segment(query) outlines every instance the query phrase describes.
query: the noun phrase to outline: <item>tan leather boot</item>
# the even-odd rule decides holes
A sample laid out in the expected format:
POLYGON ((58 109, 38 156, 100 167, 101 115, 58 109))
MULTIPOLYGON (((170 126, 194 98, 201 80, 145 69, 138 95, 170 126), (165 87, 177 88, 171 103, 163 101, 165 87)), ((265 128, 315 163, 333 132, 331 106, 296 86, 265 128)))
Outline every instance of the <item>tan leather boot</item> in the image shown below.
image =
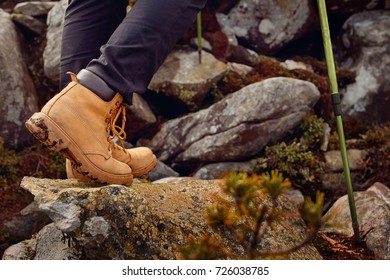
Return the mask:
POLYGON ((60 152, 71 161, 74 168, 78 173, 82 174, 91 180, 103 183, 131 184, 133 180, 133 176, 131 168, 127 164, 115 159, 112 155, 112 147, 109 142, 110 136, 110 127, 113 116, 118 110, 122 101, 122 97, 118 94, 109 102, 104 101, 91 91, 77 82, 76 75, 71 74, 72 81, 69 85, 53 98, 42 108, 41 112, 35 113, 26 123, 26 127, 36 138, 50 149, 60 152))
POLYGON ((118 145, 113 144, 112 149, 112 153, 113 157, 124 163, 128 164, 132 170, 134 176, 137 177, 142 176, 148 173, 156 166, 157 162, 156 157, 150 149, 146 147, 137 147, 129 149, 126 149, 118 145))
MULTIPOLYGON (((126 138, 125 125, 126 119, 126 115, 125 106, 120 106, 114 110, 110 120, 111 135, 107 138, 112 152, 112 156, 116 159, 128 165, 132 170, 133 176, 137 177, 142 176, 148 173, 156 166, 157 162, 156 157, 150 149, 146 147, 138 147, 129 149, 125 149, 122 143, 126 138), (122 146, 116 144, 114 141, 116 137, 122 145, 122 146), (118 120, 121 115, 121 125, 118 125, 118 120)), ((77 170, 70 161, 66 161, 66 172, 68 178, 75 178, 81 180, 88 180, 90 179, 77 172, 77 170)))
MULTIPOLYGON (((157 162, 156 157, 150 149, 146 147, 139 147, 128 149, 126 149, 116 144, 111 142, 112 148, 112 154, 114 158, 129 165, 132 171, 134 177, 139 177, 144 175, 148 173, 156 166, 157 162)), ((69 179, 73 178, 81 180, 89 180, 89 179, 76 171, 69 160, 66 160, 66 174, 69 179)))

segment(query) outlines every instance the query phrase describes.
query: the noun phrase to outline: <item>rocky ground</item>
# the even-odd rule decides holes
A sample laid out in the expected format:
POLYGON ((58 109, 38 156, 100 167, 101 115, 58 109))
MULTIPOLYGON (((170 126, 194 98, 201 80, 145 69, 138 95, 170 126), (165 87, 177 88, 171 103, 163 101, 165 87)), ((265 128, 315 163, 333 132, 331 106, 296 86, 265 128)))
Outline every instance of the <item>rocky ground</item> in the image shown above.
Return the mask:
MULTIPOLYGON (((220 100, 226 95, 239 89, 253 82, 279 76, 297 78, 313 82, 321 93, 321 98, 314 108, 315 112, 329 121, 331 108, 327 92, 326 74, 324 65, 321 61, 322 43, 318 32, 308 34, 279 50, 276 55, 282 58, 289 58, 294 54, 295 61, 308 63, 315 73, 297 70, 287 71, 272 59, 267 59, 254 66, 255 70, 246 80, 239 75, 230 75, 216 83, 218 90, 214 89, 202 105, 190 100, 184 100, 191 109, 179 102, 158 97, 152 92, 145 93, 145 98, 155 112, 154 123, 148 131, 140 130, 130 134, 136 140, 142 135, 153 135, 166 121, 179 117, 187 112, 220 100)), ((9 220, 16 215, 33 200, 33 196, 19 186, 24 175, 42 178, 65 178, 64 159, 56 153, 48 153, 46 149, 34 144, 26 148, 15 151, 11 149, 4 149, 1 137, 0 140, 1 171, 0 206, 0 225, 9 220)), ((368 154, 360 163, 359 171, 354 172, 358 191, 364 191, 378 181, 390 187, 390 157, 390 127, 389 123, 381 124, 378 130, 370 130, 386 114, 373 114, 381 110, 369 109, 374 113, 365 115, 375 119, 368 125, 359 120, 344 118, 349 149, 365 150, 368 154)), ((36 88, 40 94, 39 107, 56 92, 56 86, 43 73, 41 61, 45 37, 27 30, 19 24, 21 35, 21 41, 24 48, 24 56, 36 88)), ((348 236, 321 232, 315 238, 313 243, 324 259, 375 259, 375 255, 369 250, 364 242, 357 244, 352 236, 348 236)), ((388 49, 371 43, 377 40, 364 42, 364 38, 370 39, 371 37, 362 35, 362 38, 348 38, 357 41, 352 45, 364 48, 363 56, 356 60, 362 62, 364 66, 348 68, 364 74, 368 71, 376 74, 379 82, 374 84, 383 85, 382 92, 388 90, 388 83, 380 79, 387 70, 381 66, 386 64, 370 65, 364 63, 378 61, 378 57, 385 59, 388 49)), ((226 59, 226 38, 213 30, 206 31, 204 35, 213 44, 213 55, 222 60, 226 59)), ((364 84, 370 84, 362 78, 357 78, 357 83, 353 84, 355 77, 352 71, 339 70, 338 74, 341 88, 353 83, 348 89, 351 93, 364 88, 364 84)), ((335 200, 345 193, 342 183, 340 189, 322 189, 327 195, 325 206, 327 211, 335 200)), ((354 24, 362 29, 358 32, 348 32, 349 34, 369 34, 374 36, 376 32, 364 29, 367 25, 355 24, 365 20, 365 16, 356 16, 350 22, 352 31, 354 24)), ((21 241, 13 239, 0 229, 0 256, 11 244, 21 241)), ((347 19, 346 14, 340 15, 332 14, 332 31, 341 31, 341 22, 347 19)), ((189 166, 176 166, 183 176, 191 175, 202 163, 189 166)), ((11 10, 18 1, 0 1, 1 8, 11 10)), ((194 30, 189 30, 182 43, 187 44, 194 30)), ((143 123, 132 122, 129 129, 142 127, 143 123)), ((168 131, 175 128, 176 123, 172 122, 164 127, 168 131)), ((241 53, 231 54, 236 61, 242 61, 241 53)), ((167 150, 175 148, 175 143, 165 143, 167 150)), ((329 139, 334 150, 338 149, 336 141, 329 139)), ((340 59, 350 51, 339 52, 340 59)), ((230 19, 237 17, 237 23, 240 17, 233 12, 230 19)), ((368 14, 371 19, 381 18, 382 17, 368 14)), ((388 104, 383 100, 377 100, 377 104, 388 104)), ((344 66, 348 66, 350 59, 346 58, 344 66)), ((211 1, 214 5, 218 6, 218 1, 211 1)), ((382 112, 388 113, 387 109, 382 108, 382 112)), ((186 135, 177 138, 182 141, 186 135)), ((161 139, 168 138, 163 133, 161 139)), ((159 146, 157 138, 154 145, 159 146)), ((247 45, 253 38, 248 38, 247 45)), ((174 159, 180 162, 183 158, 174 159)), ((215 20, 209 14, 204 14, 215 20)), ((41 17, 40 22, 46 22, 41 17)), ((248 62, 248 56, 243 61, 248 62)), ((238 47, 235 51, 242 50, 238 47)))

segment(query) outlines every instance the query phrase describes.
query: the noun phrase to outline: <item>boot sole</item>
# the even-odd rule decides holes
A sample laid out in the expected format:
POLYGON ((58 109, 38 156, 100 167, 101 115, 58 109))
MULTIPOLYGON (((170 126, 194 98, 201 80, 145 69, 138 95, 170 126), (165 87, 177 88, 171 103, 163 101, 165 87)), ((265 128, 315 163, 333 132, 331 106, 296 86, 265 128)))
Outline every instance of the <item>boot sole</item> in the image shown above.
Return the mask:
MULTIPOLYGON (((66 161, 66 165, 67 177, 69 179, 73 179, 86 180, 89 179, 82 176, 84 175, 78 173, 74 166, 73 165, 70 161, 66 161)), ((144 168, 143 168, 136 172, 133 171, 133 176, 136 177, 140 177, 147 174, 155 168, 157 164, 157 160, 155 156, 154 155, 154 160, 147 166, 144 168)))
MULTIPOLYGON (((59 126, 48 116, 42 112, 34 113, 31 118, 26 121, 25 125, 32 135, 49 149, 60 153, 72 162, 72 166, 76 169, 76 171, 91 180, 105 184, 110 182, 108 182, 101 180, 96 175, 100 172, 95 172, 91 170, 85 170, 83 167, 83 160, 79 160, 84 158, 84 162, 90 162, 76 146, 72 142, 66 132, 59 126)), ((131 184, 133 177, 131 176, 114 178, 115 182, 111 182, 109 183, 127 184, 131 184)))

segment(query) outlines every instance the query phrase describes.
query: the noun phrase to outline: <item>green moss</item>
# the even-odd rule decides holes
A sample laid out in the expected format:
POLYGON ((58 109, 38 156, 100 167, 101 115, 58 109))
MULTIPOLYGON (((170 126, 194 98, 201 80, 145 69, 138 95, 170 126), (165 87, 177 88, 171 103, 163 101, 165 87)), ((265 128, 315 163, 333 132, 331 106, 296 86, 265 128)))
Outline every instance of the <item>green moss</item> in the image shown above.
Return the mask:
POLYGON ((257 71, 253 70, 255 71, 250 71, 247 75, 243 76, 237 73, 232 71, 228 71, 223 79, 218 82, 212 92, 216 98, 215 98, 214 102, 221 100, 225 96, 229 94, 237 91, 248 85, 259 81, 264 80, 264 77, 260 76, 257 71))
POLYGON ((375 146, 384 146, 389 145, 390 141, 390 122, 382 125, 379 125, 374 127, 367 132, 365 137, 363 141, 366 145, 370 147, 375 146))
POLYGON ((323 118, 317 116, 313 114, 309 114, 304 117, 302 122, 301 124, 296 131, 296 133, 301 134, 304 141, 304 142, 308 148, 308 149, 313 150, 319 149, 322 141, 323 135, 323 127, 325 122, 324 122, 323 118))
POLYGON ((318 189, 321 185, 321 178, 324 173, 324 164, 313 152, 308 150, 307 146, 294 142, 287 144, 284 141, 274 146, 266 147, 265 152, 265 156, 258 159, 258 162, 255 168, 255 172, 262 173, 271 170, 278 170, 286 177, 291 179, 293 186, 301 188, 304 193, 309 195, 313 195, 313 190, 318 189))

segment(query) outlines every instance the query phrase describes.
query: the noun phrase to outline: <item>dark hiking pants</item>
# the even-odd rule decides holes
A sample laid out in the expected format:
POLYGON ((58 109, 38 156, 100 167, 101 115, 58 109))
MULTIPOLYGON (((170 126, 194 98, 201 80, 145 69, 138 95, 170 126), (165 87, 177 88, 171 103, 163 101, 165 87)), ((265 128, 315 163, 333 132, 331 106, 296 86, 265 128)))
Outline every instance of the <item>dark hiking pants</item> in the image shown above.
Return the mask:
POLYGON ((199 10, 203 8, 208 0, 138 0, 130 12, 126 14, 126 7, 129 0, 70 0, 66 11, 62 42, 60 76, 60 87, 63 88, 71 81, 66 72, 70 71, 77 74, 81 69, 86 69, 100 77, 114 90, 122 94, 126 102, 131 103, 131 97, 133 92, 143 93, 146 89, 154 74, 177 42, 194 21, 199 10))

